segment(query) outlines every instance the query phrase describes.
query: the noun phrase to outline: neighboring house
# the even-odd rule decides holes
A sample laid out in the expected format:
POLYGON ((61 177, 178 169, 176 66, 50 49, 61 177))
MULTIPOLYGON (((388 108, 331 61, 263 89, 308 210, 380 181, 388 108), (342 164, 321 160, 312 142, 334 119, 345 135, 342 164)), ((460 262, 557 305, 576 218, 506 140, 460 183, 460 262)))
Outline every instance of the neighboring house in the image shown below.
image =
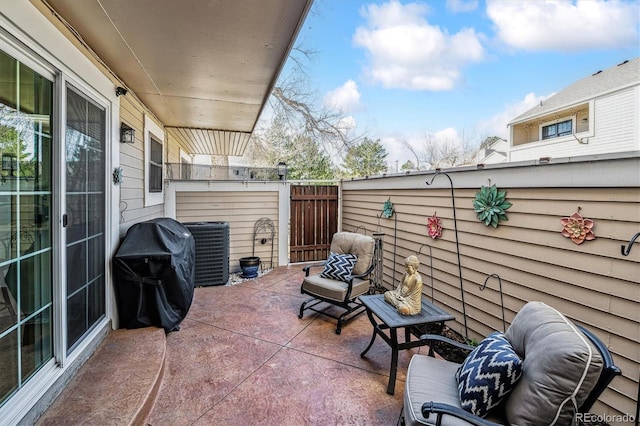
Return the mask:
POLYGON ((194 156, 242 155, 258 118, 293 45, 313 0, 239 0, 223 2, 196 2, 127 0, 4 0, 0 2, 0 153, 2 157, 0 196, 0 424, 13 424, 35 418, 118 321, 110 263, 122 234, 134 223, 165 216, 167 163, 180 164, 179 175, 189 173, 194 156))
POLYGON ((594 74, 578 81, 545 100, 535 107, 509 122, 509 144, 506 161, 513 162, 543 158, 558 158, 632 151, 640 151, 640 58, 635 58, 594 74))
POLYGON ((509 143, 505 140, 498 137, 495 141, 488 146, 479 150, 477 156, 477 160, 478 164, 492 164, 501 163, 507 161, 508 157, 509 143))

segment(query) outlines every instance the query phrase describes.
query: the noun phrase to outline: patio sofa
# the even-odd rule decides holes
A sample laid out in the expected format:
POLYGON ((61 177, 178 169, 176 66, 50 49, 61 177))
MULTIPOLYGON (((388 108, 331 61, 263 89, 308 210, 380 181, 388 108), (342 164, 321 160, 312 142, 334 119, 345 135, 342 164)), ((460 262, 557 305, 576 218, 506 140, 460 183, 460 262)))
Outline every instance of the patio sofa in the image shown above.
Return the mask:
POLYGON ((428 344, 437 341, 447 342, 472 351, 463 363, 459 364, 434 357, 416 354, 411 359, 405 384, 403 418, 406 425, 440 424, 445 425, 489 425, 493 424, 544 425, 569 425, 577 417, 575 413, 586 413, 611 381, 620 371, 613 363, 610 353, 598 338, 583 328, 575 325, 555 309, 541 302, 529 302, 518 313, 505 333, 494 333, 486 338, 476 348, 454 342, 442 336, 425 335, 420 338, 428 344))

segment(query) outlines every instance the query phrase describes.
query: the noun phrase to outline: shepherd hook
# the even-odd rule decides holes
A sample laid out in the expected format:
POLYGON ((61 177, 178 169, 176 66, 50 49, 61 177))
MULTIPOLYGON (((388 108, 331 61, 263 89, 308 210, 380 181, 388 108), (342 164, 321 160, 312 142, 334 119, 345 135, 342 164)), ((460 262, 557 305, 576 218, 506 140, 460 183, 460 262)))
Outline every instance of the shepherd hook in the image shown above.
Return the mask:
POLYGON ((634 235, 625 249, 625 245, 621 245, 621 254, 625 256, 627 256, 630 254, 631 248, 635 242, 638 237, 640 237, 640 232, 634 235))
POLYGON ((456 212, 454 190, 454 186, 451 177, 446 173, 436 170, 436 172, 430 181, 425 182, 427 185, 431 185, 436 177, 439 175, 443 175, 447 177, 450 183, 451 189, 451 194, 453 210, 454 225, 456 246, 456 250, 458 266, 459 279, 461 294, 461 298, 463 315, 465 334, 465 338, 468 338, 468 332, 466 311, 466 307, 464 297, 463 283, 462 276, 460 256, 459 242, 458 233, 456 212))
POLYGON ((502 281, 499 275, 494 273, 495 274, 491 274, 485 279, 484 284, 480 286, 480 290, 482 291, 486 288, 488 280, 492 277, 494 277, 498 279, 499 285, 500 299, 501 303, 502 314, 503 332, 506 332, 505 310, 504 306, 503 295, 502 285, 502 281))

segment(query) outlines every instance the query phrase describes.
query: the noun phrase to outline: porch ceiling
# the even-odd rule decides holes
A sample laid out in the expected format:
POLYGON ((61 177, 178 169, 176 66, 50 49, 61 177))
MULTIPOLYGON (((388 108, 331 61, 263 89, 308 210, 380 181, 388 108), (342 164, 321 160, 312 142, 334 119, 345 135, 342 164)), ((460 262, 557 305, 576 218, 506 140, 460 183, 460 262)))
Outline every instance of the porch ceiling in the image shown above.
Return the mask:
POLYGON ((190 154, 241 155, 304 20, 313 0, 199 0, 177 1, 134 0, 40 0, 56 12, 167 127, 169 137, 175 138, 190 154))

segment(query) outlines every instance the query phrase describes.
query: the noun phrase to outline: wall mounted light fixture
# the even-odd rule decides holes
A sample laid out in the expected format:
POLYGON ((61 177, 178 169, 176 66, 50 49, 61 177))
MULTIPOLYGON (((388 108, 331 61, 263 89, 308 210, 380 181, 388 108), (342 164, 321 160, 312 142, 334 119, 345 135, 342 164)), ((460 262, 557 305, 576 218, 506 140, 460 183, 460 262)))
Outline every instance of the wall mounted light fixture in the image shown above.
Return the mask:
POLYGON ((284 162, 279 162, 277 165, 277 174, 280 180, 286 180, 286 177, 288 169, 287 164, 284 162))
POLYGON ((123 123, 121 123, 120 134, 120 142, 123 143, 135 143, 135 129, 134 129, 123 123))

